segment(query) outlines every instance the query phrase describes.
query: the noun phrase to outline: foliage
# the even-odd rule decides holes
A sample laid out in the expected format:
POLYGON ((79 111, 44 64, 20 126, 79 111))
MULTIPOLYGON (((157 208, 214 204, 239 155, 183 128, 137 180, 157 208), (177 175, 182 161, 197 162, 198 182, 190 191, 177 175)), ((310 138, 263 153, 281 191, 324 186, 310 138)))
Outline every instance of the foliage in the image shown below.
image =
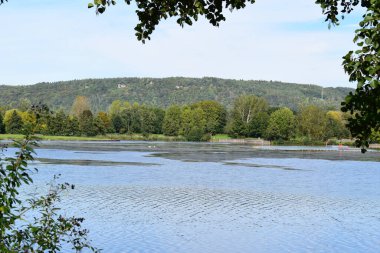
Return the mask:
POLYGON ((121 129, 123 128, 123 123, 122 119, 120 115, 113 115, 111 119, 113 127, 115 131, 115 133, 121 133, 121 129))
MULTIPOLYGON (((139 21, 135 28, 137 39, 143 42, 147 39, 150 39, 150 36, 162 19, 166 19, 170 17, 176 17, 179 25, 183 27, 185 24, 192 25, 193 22, 198 20, 201 15, 214 26, 219 26, 220 22, 225 20, 225 16, 223 14, 223 10, 226 9, 232 10, 244 8, 249 3, 254 3, 254 0, 222 0, 206 1, 202 0, 196 1, 180 0, 176 1, 162 0, 135 0, 137 7, 136 13, 138 17, 139 21)), ((87 5, 89 8, 96 7, 96 13, 102 13, 106 10, 107 6, 116 4, 115 0, 95 0, 87 5)), ((124 0, 129 6, 132 1, 130 0, 124 0)))
POLYGON ((153 133, 156 134, 162 134, 163 132, 162 127, 165 115, 165 110, 160 108, 151 108, 155 116, 154 121, 154 129, 153 133))
POLYGON ((71 114, 79 118, 83 113, 85 111, 91 111, 90 103, 89 102, 87 97, 83 96, 77 96, 74 101, 71 110, 71 114))
POLYGON ((15 142, 15 146, 19 149, 16 153, 16 157, 7 157, 4 159, 0 158, 0 252, 6 253, 27 252, 34 252, 38 253, 49 252, 60 252, 64 245, 71 244, 72 249, 78 252, 85 248, 89 249, 94 252, 98 252, 98 250, 90 245, 87 238, 88 230, 80 228, 84 218, 66 217, 60 214, 57 204, 61 199, 61 194, 70 189, 74 189, 74 186, 66 183, 62 184, 51 184, 47 196, 39 196, 32 199, 22 200, 19 193, 22 186, 32 184, 31 171, 28 167, 28 162, 33 161, 34 150, 32 146, 36 146, 37 143, 33 137, 27 137, 23 142, 15 142), (32 219, 25 218, 31 215, 32 219))
MULTIPOLYGON (((135 0, 137 7, 136 13, 139 19, 139 21, 135 28, 137 39, 143 42, 149 38, 161 20, 171 17, 176 17, 179 25, 183 27, 185 24, 192 25, 194 21, 198 20, 199 16, 203 16, 207 20, 214 26, 219 26, 221 21, 225 21, 225 17, 223 13, 225 9, 232 11, 236 9, 240 9, 245 8, 247 4, 253 4, 256 0, 224 0, 206 1, 202 0, 196 1, 178 0, 180 1, 144 0, 135 0)), ((326 17, 326 21, 328 21, 332 24, 339 24, 338 16, 340 12, 343 14, 347 14, 351 12, 354 6, 357 6, 360 2, 362 7, 369 8, 376 8, 377 0, 316 0, 316 4, 320 5, 326 17)), ((108 6, 117 4, 115 0, 94 0, 88 4, 88 8, 96 7, 96 13, 103 13, 108 6)), ((129 6, 133 0, 124 0, 129 6)))
POLYGON ((172 78, 117 78, 77 80, 52 83, 43 83, 27 86, 10 86, 0 85, 0 106, 7 106, 7 109, 17 108, 19 97, 28 98, 35 105, 42 101, 53 111, 64 110, 66 114, 70 113, 74 98, 78 96, 86 96, 91 106, 91 111, 95 114, 101 111, 107 111, 110 117, 130 107, 125 101, 131 101, 148 106, 166 108, 173 104, 181 105, 187 105, 206 100, 215 100, 228 109, 232 108, 234 100, 238 97, 245 94, 251 94, 265 98, 271 107, 287 107, 293 110, 297 110, 299 104, 314 104, 324 108, 339 109, 342 100, 353 89, 340 87, 336 88, 324 88, 323 101, 321 97, 322 87, 314 85, 307 85, 278 82, 233 80, 207 77, 203 78, 188 78, 174 77, 172 78), (125 84, 126 88, 117 88, 120 83, 125 84))
POLYGON ((19 114, 21 117, 23 124, 24 131, 31 132, 36 128, 37 124, 37 120, 36 115, 27 111, 21 111, 19 114))
POLYGON ((23 124, 22 119, 18 112, 15 110, 10 110, 12 111, 7 111, 5 115, 4 120, 6 131, 8 133, 20 133, 22 132, 23 124))
POLYGON ((326 125, 326 116, 324 111, 320 108, 316 106, 310 105, 312 106, 307 106, 301 109, 300 113, 298 116, 298 130, 301 135, 306 137, 310 140, 322 140, 326 139, 325 133, 326 125))
POLYGON ((4 134, 5 132, 5 126, 3 121, 3 117, 1 113, 0 114, 0 134, 4 134))
POLYGON ((349 120, 348 126, 353 136, 357 138, 356 145, 362 147, 363 153, 368 146, 372 132, 380 131, 380 1, 376 0, 369 0, 364 3, 366 3, 367 11, 363 16, 363 20, 359 23, 360 28, 356 30, 354 41, 360 49, 354 51, 350 51, 344 58, 343 66, 345 70, 349 75, 350 81, 358 83, 357 88, 353 94, 351 91, 342 104, 342 111, 349 112, 354 115, 349 120))
POLYGON ((184 108, 182 111, 181 120, 181 127, 180 134, 184 136, 187 140, 192 141, 201 141, 206 132, 206 119, 204 111, 199 107, 193 109, 189 107, 188 108, 184 108))
POLYGON ((103 120, 98 117, 97 117, 93 120, 94 132, 94 136, 99 135, 105 135, 107 131, 107 129, 103 121, 103 120))
MULTIPOLYGON (((357 138, 356 145, 362 148, 362 152, 365 152, 369 144, 371 133, 380 129, 380 44, 380 0, 315 0, 316 4, 320 5, 330 27, 339 24, 339 16, 348 14, 359 4, 366 9, 363 19, 359 24, 360 28, 356 30, 356 35, 354 39, 359 49, 354 52, 350 51, 344 58, 343 65, 346 72, 350 76, 349 80, 357 83, 357 88, 354 93, 350 93, 342 104, 342 110, 345 112, 349 111, 354 116, 349 119, 348 126, 353 136, 357 138)), ((254 0, 240 0, 192 1, 182 0, 178 1, 144 0, 135 0, 137 7, 136 11, 139 21, 135 28, 137 39, 143 42, 148 39, 161 20, 171 17, 177 17, 177 23, 184 27, 184 24, 192 25, 201 15, 214 26, 219 26, 220 22, 226 20, 222 12, 226 9, 234 10, 246 7, 246 3, 254 3, 254 0)), ((89 8, 96 6, 97 13, 103 13, 107 6, 116 4, 116 0, 108 1, 103 1, 95 0, 88 5, 89 8)), ((129 5, 132 1, 130 0, 124 0, 129 5)))
POLYGON ((43 133, 47 133, 49 131, 48 128, 48 122, 51 117, 53 113, 50 109, 47 104, 41 102, 34 104, 32 104, 30 110, 29 108, 28 113, 34 114, 36 118, 37 124, 34 129, 33 132, 43 133))
POLYGON ((74 117, 76 116, 71 116, 69 119, 68 126, 68 134, 66 135, 71 136, 77 135, 76 136, 80 135, 79 122, 78 118, 74 117))
POLYGON ((123 124, 123 128, 121 129, 121 133, 130 133, 128 134, 135 133, 140 133, 141 131, 141 124, 140 109, 138 104, 134 102, 133 106, 123 110, 121 113, 121 117, 123 124))
POLYGON ((346 123, 347 122, 343 119, 343 115, 342 112, 338 111, 328 111, 326 115, 327 122, 326 123, 326 138, 332 138, 334 137, 340 139, 346 138, 350 138, 350 134, 349 130, 345 127, 346 123))
MULTIPOLYGON (((359 23, 360 28, 356 30, 356 35, 354 39, 359 49, 354 52, 350 51, 344 58, 343 65, 345 70, 350 77, 349 80, 353 82, 357 82, 357 88, 354 93, 351 92, 342 103, 342 110, 345 112, 349 111, 353 116, 349 119, 348 126, 353 136, 357 138, 356 145, 362 147, 363 153, 369 144, 371 133, 380 129, 380 84, 380 0, 316 0, 315 3, 321 6, 324 15, 330 26, 339 24, 339 17, 350 13, 356 6, 360 5, 365 8, 366 12, 363 16, 363 20, 359 23)), ((227 9, 231 10, 245 8, 248 3, 254 4, 255 0, 221 0, 209 1, 199 0, 195 1, 181 0, 177 1, 157 0, 135 0, 137 8, 136 13, 138 17, 139 21, 135 28, 137 39, 143 42, 148 39, 159 23, 161 21, 170 17, 176 17, 179 25, 183 26, 186 24, 191 25, 201 16, 207 20, 214 26, 219 26, 220 22, 226 20, 223 12, 227 9)), ((116 5, 116 0, 94 0, 88 4, 89 8, 96 7, 96 13, 103 13, 109 5, 116 5)), ((133 0, 125 0, 126 4, 130 5, 133 0)), ((4 3, 7 0, 0 0, 0 4, 4 3)))
POLYGON ((223 133, 224 127, 226 123, 226 116, 227 112, 225 108, 219 103, 216 101, 208 100, 206 101, 201 101, 196 103, 191 106, 194 108, 199 108, 203 111, 204 115, 205 120, 206 118, 205 132, 206 132, 212 135, 223 133))
POLYGON ((63 136, 67 135, 67 130, 69 127, 68 125, 69 121, 68 116, 61 110, 54 115, 50 117, 47 124, 48 126, 49 132, 54 135, 61 135, 63 136))
POLYGON ((111 119, 107 113, 103 112, 99 112, 97 115, 97 120, 100 120, 104 126, 105 130, 105 133, 112 133, 114 132, 113 125, 111 119))
POLYGON ((248 137, 260 138, 264 137, 266 129, 267 129, 269 119, 269 115, 266 111, 262 111, 260 112, 259 112, 253 116, 251 121, 248 125, 248 137))
MULTIPOLYGON (((233 109, 232 109, 230 117, 231 119, 231 124, 230 133, 234 136, 245 136, 245 137, 257 135, 263 131, 256 129, 255 123, 261 115, 261 118, 267 112, 268 108, 268 104, 266 100, 262 98, 256 96, 250 95, 245 95, 239 97, 235 100, 233 109)), ((261 125, 259 123, 259 128, 261 125)))
POLYGON ((25 111, 29 110, 29 109, 31 106, 31 101, 27 98, 21 98, 19 101, 19 105, 17 106, 21 112, 25 112, 25 111))
POLYGON ((109 107, 109 114, 112 116, 116 115, 120 115, 122 111, 131 107, 131 105, 127 102, 123 103, 120 99, 116 99, 118 100, 113 101, 111 105, 109 107))
POLYGON ((95 136, 98 134, 97 130, 98 130, 96 125, 94 123, 94 118, 92 113, 90 110, 86 110, 84 111, 83 111, 79 119, 79 129, 82 135, 89 136, 95 136))
POLYGON ((166 110, 156 107, 141 105, 120 100, 113 102, 109 108, 113 111, 112 116, 105 112, 99 112, 95 118, 90 110, 85 110, 79 118, 67 114, 62 110, 53 113, 46 105, 42 107, 33 105, 29 110, 23 112, 13 109, 6 111, 4 121, 8 123, 14 111, 21 116, 23 130, 32 130, 36 134, 60 136, 92 136, 116 134, 123 134, 127 133, 129 137, 120 136, 111 138, 122 139, 151 140, 156 139, 157 134, 165 133, 166 137, 158 138, 162 140, 172 138, 168 136, 177 136, 173 139, 182 139, 177 135, 182 135, 186 140, 197 141, 204 141, 209 140, 216 134, 228 133, 233 137, 241 137, 268 138, 272 140, 281 140, 286 141, 294 135, 294 130, 298 128, 298 137, 309 139, 313 142, 330 138, 350 138, 349 132, 345 126, 347 115, 337 111, 330 111, 326 114, 325 110, 314 106, 322 116, 323 121, 313 121, 313 112, 309 112, 310 116, 306 121, 305 111, 306 105, 298 117, 299 121, 295 124, 291 118, 295 118, 291 109, 281 109, 270 108, 265 99, 250 95, 245 95, 236 99, 234 108, 228 111, 217 101, 202 101, 185 106, 172 105, 166 110), (319 127, 320 134, 310 133, 319 127), (306 131, 311 126, 314 130, 306 131), (285 110, 285 116, 281 114, 285 110), (269 116, 270 111, 274 112, 269 116), (228 113, 228 121, 226 116, 228 113))
POLYGON ((349 14, 354 8, 356 6, 361 2, 361 6, 366 8, 370 7, 372 0, 316 0, 316 4, 320 5, 323 11, 323 14, 327 15, 326 16, 326 21, 329 21, 331 25, 332 24, 336 25, 339 24, 339 20, 338 16, 341 11, 342 15, 343 13, 342 18, 344 18, 344 14, 349 14))
POLYGON ((203 141, 203 140, 207 141, 207 138, 205 134, 203 129, 197 126, 194 127, 193 127, 186 133, 185 137, 187 141, 191 141, 196 142, 203 141), (204 137, 205 135, 205 138, 202 137, 204 137))
POLYGON ((176 105, 171 105, 166 111, 163 123, 162 129, 164 134, 170 136, 175 136, 179 135, 179 131, 181 127, 181 109, 180 107, 176 105))
POLYGON ((151 133, 155 133, 156 129, 157 129, 155 124, 157 123, 156 115, 154 110, 145 106, 142 106, 140 109, 140 121, 141 127, 140 125, 141 133, 147 135, 151 133))
POLYGON ((266 137, 270 140, 288 140, 294 136, 295 132, 295 117, 292 111, 288 108, 282 108, 273 112, 270 116, 270 118, 268 123, 268 127, 266 130, 266 137))

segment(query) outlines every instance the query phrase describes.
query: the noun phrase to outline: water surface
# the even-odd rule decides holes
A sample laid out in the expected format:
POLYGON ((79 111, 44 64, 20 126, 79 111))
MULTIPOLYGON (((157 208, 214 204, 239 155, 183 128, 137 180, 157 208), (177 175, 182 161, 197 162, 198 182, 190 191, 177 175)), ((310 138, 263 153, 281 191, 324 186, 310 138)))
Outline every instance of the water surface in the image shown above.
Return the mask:
POLYGON ((85 226, 90 229, 92 241, 106 252, 293 252, 380 252, 380 153, 373 151, 363 155, 357 149, 341 151, 334 147, 280 147, 258 148, 247 145, 184 143, 130 142, 45 142, 37 151, 39 159, 34 165, 40 170, 35 176, 36 184, 40 188, 56 174, 62 174, 62 179, 76 185, 76 189, 64 197, 63 204, 67 213, 86 217, 85 226))

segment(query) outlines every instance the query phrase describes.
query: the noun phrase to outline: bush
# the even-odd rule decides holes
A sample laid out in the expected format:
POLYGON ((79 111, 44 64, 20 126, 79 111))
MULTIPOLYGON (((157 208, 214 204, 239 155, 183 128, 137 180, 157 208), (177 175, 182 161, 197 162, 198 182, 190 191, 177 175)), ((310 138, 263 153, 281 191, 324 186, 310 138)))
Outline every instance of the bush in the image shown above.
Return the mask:
POLYGON ((197 142, 202 141, 203 135, 204 137, 204 132, 201 128, 197 127, 193 127, 193 129, 192 127, 186 136, 185 134, 185 136, 188 141, 192 141, 197 142))
POLYGON ((74 186, 67 183, 61 184, 52 183, 46 195, 36 197, 32 199, 22 200, 19 196, 19 190, 24 184, 28 185, 34 183, 29 173, 33 172, 28 167, 28 162, 34 160, 34 152, 33 147, 38 144, 34 138, 26 137, 24 141, 20 142, 15 141, 14 144, 19 149, 16 153, 16 157, 7 157, 3 159, 0 156, 0 252, 5 253, 30 252, 42 253, 47 252, 60 252, 64 245, 70 244, 73 250, 78 252, 85 248, 95 252, 100 251, 91 246, 87 238, 88 230, 80 228, 84 218, 68 217, 59 214, 59 209, 56 205, 61 199, 60 197, 63 192, 74 188, 74 186), (24 218, 33 216, 28 221, 24 218))

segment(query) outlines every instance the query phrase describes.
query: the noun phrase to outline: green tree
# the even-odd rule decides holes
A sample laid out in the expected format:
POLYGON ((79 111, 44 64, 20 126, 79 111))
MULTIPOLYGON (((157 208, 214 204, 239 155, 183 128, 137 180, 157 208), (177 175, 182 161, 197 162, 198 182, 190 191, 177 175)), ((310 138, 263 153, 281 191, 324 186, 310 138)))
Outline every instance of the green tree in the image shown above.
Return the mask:
POLYGON ((121 130, 119 130, 123 133, 127 133, 129 134, 136 133, 141 133, 141 111, 139 105, 135 102, 130 108, 124 109, 121 113, 122 124, 123 126, 121 130))
POLYGON ((0 134, 4 134, 5 132, 5 126, 3 121, 3 117, 1 113, 0 114, 0 134))
POLYGON ((200 108, 191 109, 190 107, 186 108, 182 111, 181 119, 182 117, 181 124, 181 129, 180 134, 184 136, 187 140, 192 141, 201 141, 203 138, 206 132, 206 119, 204 111, 200 108))
POLYGON ((20 117, 21 116, 23 124, 23 128, 27 131, 30 132, 35 133, 37 128, 37 122, 36 115, 30 110, 26 111, 23 111, 19 112, 20 117))
MULTIPOLYGON (((356 35, 354 41, 358 45, 358 50, 348 52, 344 58, 343 65, 346 72, 349 76, 349 80, 353 82, 357 82, 357 88, 355 92, 350 94, 346 97, 346 101, 342 103, 342 110, 353 114, 349 121, 348 126, 353 136, 357 138, 356 145, 362 147, 363 153, 368 145, 369 137, 373 131, 379 130, 380 126, 380 102, 378 98, 380 94, 380 42, 380 0, 316 0, 315 3, 321 6, 323 12, 329 25, 339 25, 339 16, 343 18, 359 5, 364 8, 365 12, 362 20, 359 24, 360 28, 355 31, 356 35)), ((171 1, 153 0, 136 0, 137 6, 136 14, 137 14, 139 21, 135 28, 137 39, 145 42, 150 36, 161 20, 176 16, 178 25, 192 25, 201 15, 214 26, 219 26, 220 22, 225 20, 224 11, 245 8, 248 3, 254 4, 256 0, 233 0, 195 1, 190 2, 187 0, 171 1)), ((96 7, 96 13, 102 13, 106 10, 107 6, 116 4, 116 0, 94 0, 88 4, 89 8, 96 7)), ((134 1, 128 0, 124 1, 129 5, 134 1)), ((0 4, 4 3, 7 0, 0 0, 0 4)))
POLYGON ((204 113, 205 118, 207 119, 206 122, 206 127, 205 131, 208 133, 212 134, 216 134, 223 133, 224 128, 226 124, 226 110, 219 102, 211 100, 206 100, 208 101, 201 101, 196 103, 192 105, 193 108, 197 108, 197 107, 201 108, 204 113))
POLYGON ((252 136, 262 134, 263 130, 257 131, 261 124, 255 125, 256 121, 260 118, 260 114, 264 118, 263 114, 267 112, 268 108, 268 104, 266 100, 262 98, 256 96, 250 95, 244 95, 239 97, 235 100, 233 109, 232 109, 230 117, 231 125, 230 130, 230 134, 234 136, 252 136))
MULTIPOLYGON (((380 0, 316 0, 315 3, 321 6, 324 15, 329 23, 329 27, 332 25, 339 25, 339 17, 342 16, 342 19, 360 4, 366 10, 362 20, 359 24, 360 28, 355 31, 356 35, 354 41, 359 48, 355 51, 349 51, 344 57, 343 65, 346 72, 349 76, 349 80, 353 82, 357 82, 357 88, 355 92, 348 95, 342 105, 342 111, 349 112, 355 116, 349 119, 348 126, 353 136, 357 138, 356 145, 362 147, 363 153, 370 143, 368 142, 372 132, 380 129, 380 102, 379 98, 380 94, 380 0)), ((205 1, 197 1, 189 3, 187 0, 171 1, 152 0, 148 1, 144 0, 136 0, 137 6, 136 11, 139 21, 135 28, 137 39, 145 42, 150 36, 162 19, 173 17, 177 17, 177 23, 184 27, 185 24, 191 25, 201 16, 205 17, 212 25, 219 26, 220 22, 226 20, 223 11, 227 9, 231 10, 244 8, 249 3, 253 4, 256 0, 227 0, 205 1)), ((116 4, 116 1, 100 1, 94 0, 87 6, 90 8, 95 6, 97 13, 103 13, 109 5, 116 4)), ((131 4, 132 0, 127 0, 126 3, 131 4)))
POLYGON ((92 112, 89 110, 85 110, 82 114, 79 119, 79 129, 82 135, 91 136, 96 136, 98 133, 96 128, 94 124, 94 118, 92 112))
POLYGON ((257 138, 262 137, 265 135, 266 127, 267 129, 269 119, 269 115, 267 112, 263 111, 264 112, 259 112, 253 116, 252 120, 250 122, 247 127, 248 136, 257 138))
POLYGON ((154 132, 152 133, 158 134, 162 134, 162 128, 165 115, 165 110, 164 110, 160 108, 154 108, 152 109, 155 115, 154 128, 154 132))
POLYGON ((273 112, 270 116, 267 129, 266 132, 266 137, 270 140, 288 140, 294 136, 295 132, 295 117, 292 111, 288 108, 282 108, 273 112))
POLYGON ((343 65, 345 70, 349 75, 350 82, 357 82, 357 88, 354 93, 350 93, 342 104, 342 112, 349 112, 354 116, 349 119, 348 126, 353 136, 356 137, 356 145, 362 148, 362 152, 365 152, 371 138, 372 132, 376 132, 380 130, 380 45, 380 0, 361 0, 362 4, 366 8, 366 12, 363 16, 363 20, 359 24, 360 28, 355 31, 356 34, 354 40, 358 48, 356 51, 350 51, 344 58, 343 65))
POLYGON ((155 112, 152 109, 145 106, 142 106, 140 109, 140 119, 141 127, 140 125, 141 132, 145 135, 149 134, 154 133, 155 130, 156 116, 155 112))
POLYGON ((179 132, 181 128, 181 109, 180 107, 176 105, 171 105, 166 111, 163 123, 163 133, 166 135, 171 136, 175 136, 179 135, 179 132))
POLYGON ((91 109, 91 107, 87 97, 83 96, 77 96, 74 101, 71 110, 71 114, 79 118, 80 118, 84 111, 90 111, 91 109))
POLYGON ((123 121, 120 115, 113 115, 111 119, 113 127, 116 133, 121 133, 121 131, 123 127, 123 121))
POLYGON ((107 129, 102 119, 98 117, 96 117, 93 122, 96 134, 105 135, 107 133, 107 129))
POLYGON ((373 131, 370 137, 370 142, 373 143, 379 143, 380 141, 380 131, 374 132, 376 131, 373 131))
POLYGON ((48 124, 48 122, 53 113, 50 109, 47 104, 43 103, 39 102, 41 103, 33 104, 32 105, 30 111, 31 113, 35 115, 37 123, 35 130, 35 133, 40 133, 44 134, 49 133, 48 124))
POLYGON ((298 129, 301 136, 305 136, 310 140, 315 140, 320 141, 325 139, 326 137, 325 133, 326 129, 326 125, 327 121, 325 112, 320 108, 314 105, 310 105, 302 108, 298 117, 298 129))
POLYGON ((49 117, 48 122, 48 133, 54 135, 68 135, 69 122, 69 118, 68 117, 64 112, 63 110, 59 110, 56 114, 49 117))
POLYGON ((197 126, 193 127, 192 127, 189 132, 185 135, 185 137, 188 141, 197 142, 201 141, 205 141, 209 140, 209 138, 205 138, 205 130, 197 126))
MULTIPOLYGON (((18 134, 22 132, 23 124, 21 116, 18 114, 16 110, 12 110, 12 111, 8 119, 5 116, 5 125, 6 133, 14 134, 18 134)), ((9 112, 8 110, 7 112, 9 112)), ((7 117, 7 114, 6 115, 7 117)))
POLYGON ((80 129, 79 126, 79 121, 77 117, 73 116, 69 116, 69 120, 67 128, 67 135, 70 136, 76 136, 81 135, 80 129))
POLYGON ((131 107, 132 106, 128 103, 130 102, 124 102, 124 103, 120 100, 114 100, 109 107, 108 111, 111 116, 111 117, 115 115, 120 115, 122 111, 131 107))
POLYGON ((343 118, 342 112, 338 111, 330 111, 326 113, 326 120, 327 118, 326 127, 326 138, 335 138, 333 137, 340 139, 344 138, 348 138, 350 137, 350 133, 348 129, 345 127, 346 123, 343 118))
POLYGON ((113 133, 115 131, 113 127, 112 121, 108 114, 105 112, 100 112, 97 114, 97 118, 99 118, 103 123, 106 130, 106 133, 113 133))

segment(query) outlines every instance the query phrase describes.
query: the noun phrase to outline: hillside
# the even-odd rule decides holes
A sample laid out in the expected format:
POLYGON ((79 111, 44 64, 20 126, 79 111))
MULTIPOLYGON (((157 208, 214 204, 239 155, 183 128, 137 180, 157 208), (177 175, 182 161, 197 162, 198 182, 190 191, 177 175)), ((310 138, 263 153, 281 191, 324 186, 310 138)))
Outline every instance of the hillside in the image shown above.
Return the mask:
POLYGON ((20 86, 0 85, 0 106, 16 106, 22 98, 27 98, 33 103, 44 102, 54 109, 61 108, 68 110, 71 106, 76 96, 80 95, 87 96, 90 100, 94 111, 106 110, 113 100, 119 99, 151 105, 165 107, 171 104, 187 104, 202 100, 217 100, 229 108, 237 96, 244 94, 252 94, 266 98, 271 106, 285 106, 295 109, 302 103, 312 103, 331 108, 339 108, 341 102, 352 88, 324 88, 322 93, 322 87, 315 85, 308 85, 285 83, 274 81, 249 81, 212 78, 191 78, 173 77, 171 78, 125 78, 91 79, 56 82, 52 83, 39 83, 34 85, 20 86))

